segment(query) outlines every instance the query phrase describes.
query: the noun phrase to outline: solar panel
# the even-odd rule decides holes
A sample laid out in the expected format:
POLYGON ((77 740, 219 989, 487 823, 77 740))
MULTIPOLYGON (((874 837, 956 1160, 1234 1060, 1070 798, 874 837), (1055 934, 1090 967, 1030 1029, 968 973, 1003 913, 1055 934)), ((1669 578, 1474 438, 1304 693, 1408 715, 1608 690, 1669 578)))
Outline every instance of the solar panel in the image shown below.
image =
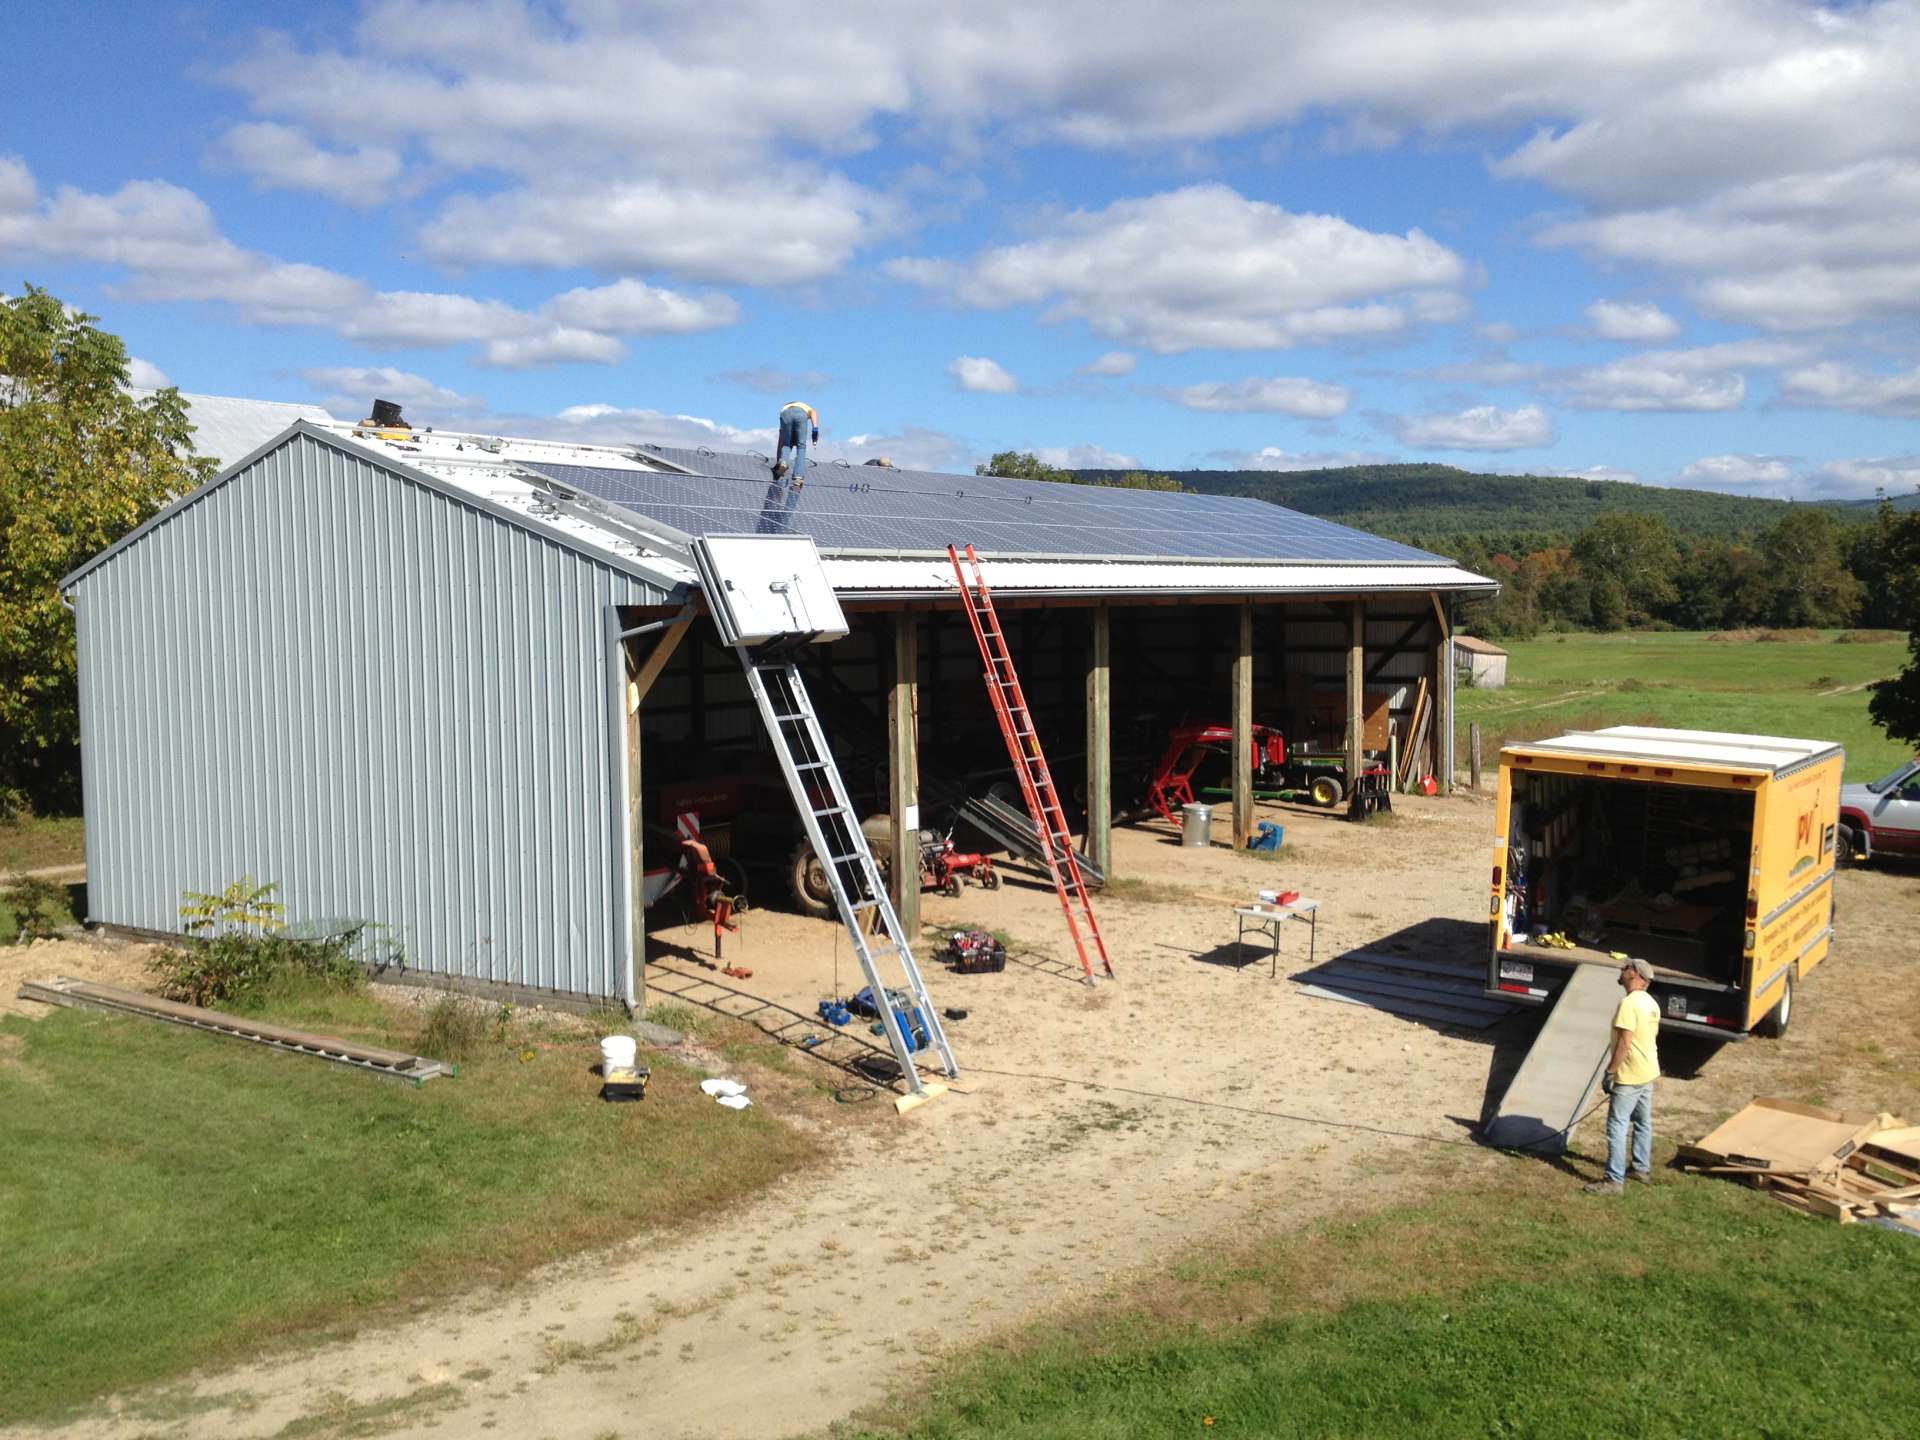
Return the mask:
POLYGON ((747 455, 650 447, 645 452, 698 473, 687 475, 526 461, 524 468, 682 534, 806 534, 826 553, 943 553, 947 544, 972 544, 984 555, 1416 564, 1446 563, 1439 557, 1373 535, 1249 498, 1146 491, 827 463, 810 465, 804 489, 773 480, 766 459, 747 455))

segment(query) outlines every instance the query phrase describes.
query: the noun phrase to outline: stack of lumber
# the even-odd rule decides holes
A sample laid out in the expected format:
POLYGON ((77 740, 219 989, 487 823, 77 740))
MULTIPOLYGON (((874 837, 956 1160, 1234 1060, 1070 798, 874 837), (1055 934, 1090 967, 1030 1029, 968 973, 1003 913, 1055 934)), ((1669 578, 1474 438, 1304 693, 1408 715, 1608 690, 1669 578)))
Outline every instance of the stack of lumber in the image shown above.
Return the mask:
POLYGON ((1393 778, 1394 787, 1403 791, 1412 786, 1422 773, 1421 757, 1425 749, 1432 718, 1432 709, 1426 676, 1420 676, 1417 682, 1408 719, 1405 745, 1399 756, 1399 771, 1393 778))
POLYGON ((1693 1172, 1731 1177, 1765 1190, 1793 1209, 1846 1223, 1881 1221, 1920 1229, 1920 1126, 1909 1126, 1893 1115, 1827 1110, 1782 1099, 1757 1099, 1699 1142, 1679 1148, 1680 1165, 1693 1172))

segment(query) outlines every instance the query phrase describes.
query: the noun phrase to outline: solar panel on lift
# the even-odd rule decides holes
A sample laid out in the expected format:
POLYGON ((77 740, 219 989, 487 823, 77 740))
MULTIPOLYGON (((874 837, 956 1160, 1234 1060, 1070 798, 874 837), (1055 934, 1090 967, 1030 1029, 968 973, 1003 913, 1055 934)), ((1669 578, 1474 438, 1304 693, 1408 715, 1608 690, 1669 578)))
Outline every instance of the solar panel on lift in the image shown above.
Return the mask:
POLYGON ((811 466, 803 490, 772 479, 768 462, 755 456, 647 447, 645 452, 701 473, 693 475, 529 462, 525 468, 683 534, 807 534, 825 552, 941 553, 949 543, 972 544, 983 554, 1400 564, 1437 562, 1439 557, 1353 529, 1247 498, 1133 490, 826 463, 811 466))

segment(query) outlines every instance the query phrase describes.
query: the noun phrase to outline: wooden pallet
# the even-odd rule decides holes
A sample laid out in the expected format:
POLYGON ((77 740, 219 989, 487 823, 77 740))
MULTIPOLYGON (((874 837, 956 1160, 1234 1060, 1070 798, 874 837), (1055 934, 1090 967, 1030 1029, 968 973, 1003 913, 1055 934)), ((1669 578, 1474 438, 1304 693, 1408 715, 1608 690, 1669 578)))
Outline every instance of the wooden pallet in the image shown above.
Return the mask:
POLYGON ((1890 1219, 1910 1223, 1920 1211, 1920 1127, 1907 1127, 1890 1115, 1869 1115, 1825 1110, 1778 1100, 1758 1100, 1702 1140, 1680 1148, 1681 1166, 1695 1172, 1740 1180, 1768 1193, 1791 1209, 1844 1223, 1890 1219))
POLYGON ((456 1067, 412 1054, 363 1045, 336 1037, 305 1032, 240 1016, 166 1000, 133 990, 66 977, 40 982, 24 981, 17 992, 20 999, 161 1021, 266 1046, 284 1052, 312 1057, 418 1086, 433 1078, 457 1074, 456 1067))

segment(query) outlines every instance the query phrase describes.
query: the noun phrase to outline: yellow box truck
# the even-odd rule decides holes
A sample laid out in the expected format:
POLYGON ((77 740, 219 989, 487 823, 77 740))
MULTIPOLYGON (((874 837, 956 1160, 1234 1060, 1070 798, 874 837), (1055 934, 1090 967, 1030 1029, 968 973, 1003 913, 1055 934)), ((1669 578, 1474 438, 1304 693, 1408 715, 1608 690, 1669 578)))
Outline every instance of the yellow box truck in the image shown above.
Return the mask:
POLYGON ((1621 726, 1506 746, 1500 755, 1493 861, 1487 993, 1523 1003, 1548 1004, 1579 965, 1618 966, 1621 954, 1650 961, 1664 1028, 1723 1039, 1784 1033, 1791 1019, 1797 982, 1830 952, 1843 747, 1829 742, 1742 734, 1621 726))

